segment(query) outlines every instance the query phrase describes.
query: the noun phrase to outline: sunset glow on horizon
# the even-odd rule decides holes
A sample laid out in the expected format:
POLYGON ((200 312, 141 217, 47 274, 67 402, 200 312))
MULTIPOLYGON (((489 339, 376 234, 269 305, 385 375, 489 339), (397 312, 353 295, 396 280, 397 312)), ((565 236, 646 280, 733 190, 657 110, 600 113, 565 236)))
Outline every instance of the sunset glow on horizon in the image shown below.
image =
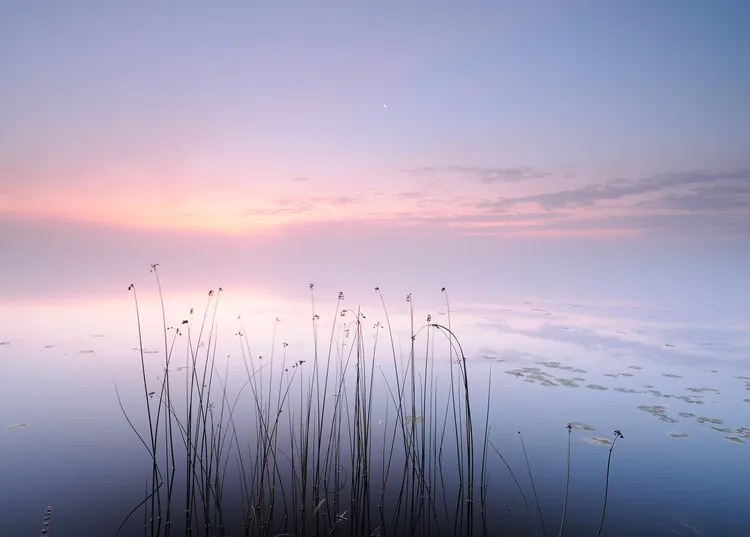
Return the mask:
MULTIPOLYGON (((4 5, 0 10, 2 81, 0 89, 0 241, 12 275, 55 254, 70 271, 122 256, 145 263, 201 257, 208 243, 226 263, 248 264, 248 252, 284 251, 298 265, 322 268, 346 250, 354 260, 397 254, 428 265, 439 251, 457 251, 490 267, 515 251, 551 271, 565 255, 593 268, 601 244, 647 267, 646 252, 680 251, 680 260, 718 249, 728 264, 745 250, 750 232, 750 140, 748 6, 728 1, 708 4, 669 2, 590 3, 473 3, 459 10, 447 3, 376 4, 355 7, 343 1, 320 5, 228 3, 216 6, 129 3, 127 8, 90 2, 4 5), (158 248, 167 241, 181 250, 158 248)), ((374 271, 401 271, 401 260, 368 261, 374 271)))

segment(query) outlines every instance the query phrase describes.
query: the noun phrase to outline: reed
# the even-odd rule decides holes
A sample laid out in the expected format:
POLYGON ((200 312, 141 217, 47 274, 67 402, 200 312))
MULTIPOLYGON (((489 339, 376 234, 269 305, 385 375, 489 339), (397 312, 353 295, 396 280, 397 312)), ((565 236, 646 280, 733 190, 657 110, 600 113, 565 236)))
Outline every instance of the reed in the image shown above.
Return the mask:
POLYGON ((527 470, 533 493, 542 530, 543 537, 546 537, 546 530, 538 495, 532 473, 530 464, 521 431, 518 431, 518 435, 521 445, 527 470))
POLYGON ((565 488, 563 508, 558 536, 558 537, 562 537, 564 529, 568 500, 570 480, 571 462, 571 443, 572 423, 569 422, 566 426, 568 432, 567 447, 566 483, 565 488))
MULTIPOLYGON (((434 322, 432 314, 419 324, 412 294, 406 296, 407 346, 400 351, 383 291, 374 289, 382 307, 380 320, 370 321, 360 308, 345 307, 344 293, 338 293, 329 330, 323 327, 314 285, 310 284, 312 352, 305 357, 293 356, 284 336, 284 324, 278 317, 268 331, 237 317, 236 344, 240 357, 241 379, 231 359, 220 359, 219 310, 222 289, 210 292, 200 313, 193 310, 175 326, 168 325, 158 267, 151 265, 160 302, 163 354, 159 364, 149 363, 144 354, 141 312, 134 286, 130 285, 136 310, 142 396, 145 407, 145 421, 131 419, 115 386, 120 411, 146 451, 149 463, 147 492, 125 517, 117 533, 133 530, 133 516, 141 511, 144 521, 143 536, 263 536, 454 536, 494 533, 488 516, 497 500, 488 491, 492 465, 488 457, 491 449, 502 459, 521 495, 534 532, 530 504, 511 466, 490 440, 492 377, 487 384, 486 413, 478 426, 473 420, 474 400, 464 347, 452 328, 448 295, 443 287, 447 325, 434 322), (249 327, 254 334, 270 334, 270 348, 262 354, 252 347, 249 327), (476 434, 482 434, 479 446, 475 445, 476 434), (447 361, 446 368, 438 368, 439 361, 447 361), (480 509, 474 508, 478 491, 480 509), (175 368, 180 353, 185 359, 175 368)), ((542 528, 546 532, 526 450, 520 438, 542 528)))
POLYGON ((624 437, 620 430, 615 430, 613 440, 609 450, 605 480, 605 489, 602 513, 596 536, 599 537, 601 534, 605 519, 608 498, 610 470, 611 466, 612 454, 617 440, 624 437))

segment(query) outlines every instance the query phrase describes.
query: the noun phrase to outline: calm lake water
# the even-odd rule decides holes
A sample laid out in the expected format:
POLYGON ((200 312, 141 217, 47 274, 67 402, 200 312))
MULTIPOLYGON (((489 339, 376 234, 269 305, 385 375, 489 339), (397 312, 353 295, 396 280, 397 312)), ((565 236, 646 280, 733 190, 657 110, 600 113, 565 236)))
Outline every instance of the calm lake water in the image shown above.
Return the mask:
MULTIPOLYGON (((432 459, 450 407, 451 374, 457 374, 456 354, 444 332, 424 327, 414 340, 417 399, 428 410, 411 412, 410 328, 412 306, 415 332, 427 324, 450 325, 465 353, 476 446, 476 480, 485 482, 488 534, 557 535, 565 493, 568 425, 571 421, 571 473, 565 534, 595 536, 601 515, 609 445, 615 429, 623 432, 612 454, 607 514, 603 535, 705 535, 744 536, 750 534, 750 365, 750 319, 743 313, 722 311, 720 306, 671 309, 660 305, 543 299, 484 302, 451 295, 449 319, 444 293, 407 298, 383 291, 388 318, 376 292, 337 300, 337 291, 316 289, 314 304, 304 286, 296 297, 225 290, 217 303, 203 292, 165 294, 167 325, 179 327, 188 319, 194 335, 205 307, 216 312, 214 340, 204 340, 212 349, 218 378, 237 403, 235 419, 238 445, 250 445, 255 429, 253 399, 246 385, 249 362, 263 365, 270 394, 293 366, 303 371, 289 383, 288 399, 281 406, 286 414, 299 417, 309 383, 316 329, 320 356, 328 355, 330 340, 337 358, 350 356, 361 340, 366 363, 348 370, 347 383, 361 370, 373 382, 370 412, 374 496, 381 495, 382 454, 397 415, 394 394, 397 378, 404 381, 404 430, 426 431, 425 450, 432 459), (488 407, 487 443, 504 455, 530 505, 531 517, 507 467, 491 447, 487 449, 486 477, 479 475, 488 407), (545 527, 540 522, 518 432, 522 433, 545 527)), ((0 309, 0 515, 3 535, 34 535, 40 531, 46 506, 53 507, 49 535, 114 535, 123 520, 150 492, 151 464, 147 453, 120 410, 115 389, 137 430, 148 431, 141 365, 142 348, 149 386, 158 386, 165 355, 159 299, 152 286, 138 291, 144 343, 139 344, 133 295, 123 288, 121 295, 15 300, 0 309)), ((175 399, 184 400, 190 354, 184 327, 170 365, 175 399)), ((240 519, 241 492, 230 478, 224 493, 228 521, 240 519)), ((353 413, 354 387, 332 386, 326 397, 346 397, 345 410, 353 413)), ((143 535, 143 514, 140 510, 125 525, 121 535, 143 535)), ((457 493, 458 479, 449 468, 439 489, 443 498, 457 493)), ((279 433, 279 446, 295 435, 294 427, 282 426, 279 433)), ((280 450, 281 477, 295 450, 280 450)), ((238 476, 236 457, 229 452, 227 474, 238 476)), ((347 480, 352 473, 349 461, 339 461, 338 467, 347 480)), ((338 506, 336 523, 349 524, 344 506, 338 506)), ((456 450, 456 441, 448 435, 445 454, 456 450)), ((352 430, 345 420, 340 433, 347 439, 352 430)), ((437 506, 436 520, 451 519, 437 506)), ((443 525, 441 535, 454 534, 443 525)), ((473 534, 483 534, 480 522, 473 534)))

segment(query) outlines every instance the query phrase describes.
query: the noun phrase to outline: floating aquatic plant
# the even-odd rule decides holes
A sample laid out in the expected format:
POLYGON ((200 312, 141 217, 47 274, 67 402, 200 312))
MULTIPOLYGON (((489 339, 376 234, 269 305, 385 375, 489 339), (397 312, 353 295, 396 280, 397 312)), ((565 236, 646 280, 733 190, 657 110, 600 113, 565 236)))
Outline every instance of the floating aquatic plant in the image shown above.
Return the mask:
POLYGON ((21 422, 17 422, 8 426, 7 429, 11 430, 15 430, 24 429, 28 427, 29 426, 25 423, 21 422))
POLYGON ((659 405, 639 405, 639 409, 652 415, 661 421, 668 423, 676 423, 678 420, 666 415, 666 407, 659 405))
POLYGON ((641 394, 645 393, 645 392, 637 390, 630 388, 618 387, 614 387, 613 390, 620 393, 635 394, 641 394))
POLYGON ((669 435, 672 438, 681 439, 689 437, 689 433, 675 432, 670 432, 669 435))
POLYGON ((721 393, 720 390, 714 388, 710 388, 700 387, 702 388, 694 387, 688 387, 687 390, 696 393, 707 393, 709 392, 719 394, 721 393))
POLYGON ((703 416, 696 417, 696 421, 701 424, 705 424, 708 423, 716 425, 720 425, 724 424, 724 420, 717 418, 711 418, 703 416))
POLYGON ((599 446, 607 446, 611 444, 611 442, 608 438, 600 437, 589 437, 583 439, 583 441, 592 445, 599 446))
POLYGON ((562 378, 557 378, 559 379, 555 379, 560 383, 560 385, 567 387, 576 388, 581 386, 572 379, 562 378))
POLYGON ((589 431, 594 431, 596 430, 594 426, 585 423, 579 422, 571 422, 567 425, 572 429, 576 430, 589 431))

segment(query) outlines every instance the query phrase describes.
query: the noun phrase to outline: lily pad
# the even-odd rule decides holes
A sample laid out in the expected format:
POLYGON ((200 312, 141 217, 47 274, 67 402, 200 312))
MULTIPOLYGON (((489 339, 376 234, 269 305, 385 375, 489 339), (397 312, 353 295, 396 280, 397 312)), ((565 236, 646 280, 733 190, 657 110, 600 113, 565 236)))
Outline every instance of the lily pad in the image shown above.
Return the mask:
POLYGON ((697 422, 702 424, 709 423, 717 425, 721 425, 724 424, 724 421, 720 419, 716 418, 711 418, 702 416, 698 416, 696 420, 697 422))
POLYGON ((637 407, 643 411, 651 414, 658 415, 662 415, 666 413, 666 407, 659 405, 641 405, 637 407))
POLYGON ((577 430, 590 431, 594 431, 597 429, 591 425, 585 423, 579 422, 570 422, 570 425, 572 429, 577 430))
POLYGON ((599 437, 589 437, 583 439, 583 441, 592 445, 599 446, 606 446, 611 445, 611 441, 607 438, 599 437))
POLYGON ((608 390, 608 388, 604 386, 596 384, 590 384, 585 386, 587 388, 595 390, 608 390))
POLYGON ((725 436, 725 439, 731 442, 740 444, 744 444, 746 443, 743 439, 736 436, 725 436))
POLYGON ((655 417, 661 421, 668 423, 675 423, 679 421, 667 415, 666 414, 666 407, 659 405, 640 405, 638 408, 643 411, 651 414, 655 417))
POLYGON ((681 439, 689 437, 689 433, 675 432, 671 432, 670 431, 669 436, 673 438, 681 439))
POLYGON ((720 390, 713 388, 709 388, 701 387, 703 388, 693 387, 688 387, 687 390, 696 393, 705 393, 710 392, 718 394, 722 393, 720 391, 720 390))
POLYGON ((635 390, 631 388, 617 387, 616 387, 612 389, 617 392, 622 393, 635 394, 644 393, 643 391, 635 390))
POLYGON ((695 416, 695 414, 688 412, 681 412, 680 411, 679 416, 686 418, 696 417, 695 416))
POLYGON ((24 429, 28 427, 29 426, 25 423, 21 422, 17 422, 8 426, 7 429, 11 430, 15 430, 24 429))
POLYGON ((678 399, 690 404, 701 404, 699 405, 705 404, 703 403, 705 402, 700 399, 701 396, 696 396, 676 395, 672 395, 669 397, 675 397, 673 398, 678 399))

